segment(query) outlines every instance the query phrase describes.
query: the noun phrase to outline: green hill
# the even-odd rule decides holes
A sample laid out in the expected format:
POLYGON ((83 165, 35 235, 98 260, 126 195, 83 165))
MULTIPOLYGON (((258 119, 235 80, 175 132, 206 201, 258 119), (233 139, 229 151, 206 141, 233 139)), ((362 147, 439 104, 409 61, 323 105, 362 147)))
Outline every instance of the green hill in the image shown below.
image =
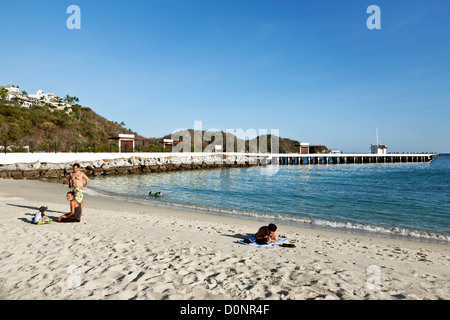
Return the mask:
MULTIPOLYGON (((29 146, 35 151, 54 151, 63 152, 76 151, 80 152, 87 151, 103 152, 118 151, 117 142, 108 140, 109 137, 116 137, 120 134, 133 134, 137 137, 143 137, 124 127, 125 123, 119 123, 108 120, 94 112, 91 108, 75 105, 70 108, 60 109, 47 105, 39 106, 35 105, 30 108, 21 107, 9 101, 0 99, 0 145, 16 146, 11 151, 25 151, 22 147, 29 146)), ((136 152, 164 152, 163 139, 171 139, 173 135, 169 134, 164 137, 136 144, 136 152)), ((298 153, 300 141, 279 137, 279 153, 298 153)), ((221 131, 223 139, 223 147, 225 152, 230 151, 237 151, 238 141, 244 144, 245 152, 249 152, 252 140, 243 141, 235 138, 236 143, 233 150, 226 150, 226 133, 221 131)), ((271 135, 265 135, 256 138, 259 147, 259 139, 264 138, 267 142, 267 152, 271 150, 271 135)), ((194 130, 189 129, 193 152, 194 130)), ((203 148, 210 144, 210 141, 203 141, 203 148)))
MULTIPOLYGON (((235 139, 235 143, 234 150, 227 150, 227 135, 224 131, 219 131, 222 136, 223 144, 223 152, 236 152, 238 143, 244 143, 245 152, 248 153, 250 150, 250 146, 256 139, 256 145, 259 149, 259 143, 260 139, 266 139, 267 143, 267 152, 271 152, 271 135, 262 135, 255 138, 251 140, 244 140, 240 139, 233 135, 235 139)), ((278 137, 279 149, 279 153, 299 153, 300 148, 299 146, 301 142, 287 138, 278 137)), ((189 132, 191 137, 191 143, 194 144, 194 130, 189 128, 189 132)), ((203 141, 203 149, 212 142, 209 141, 203 141)), ((160 139, 170 139, 172 138, 171 134, 165 136, 160 139)), ((194 151, 193 145, 191 151, 194 151)), ((202 131, 202 135, 206 132, 202 131)))
POLYGON ((0 144, 20 146, 32 145, 35 151, 52 149, 53 150, 56 144, 58 151, 70 151, 77 147, 79 151, 85 151, 90 150, 95 146, 96 150, 101 151, 109 150, 108 137, 116 136, 120 133, 137 134, 128 129, 124 128, 124 124, 120 124, 108 120, 94 112, 91 108, 75 105, 70 108, 60 110, 47 106, 33 106, 30 108, 24 108, 5 100, 0 100, 0 144))

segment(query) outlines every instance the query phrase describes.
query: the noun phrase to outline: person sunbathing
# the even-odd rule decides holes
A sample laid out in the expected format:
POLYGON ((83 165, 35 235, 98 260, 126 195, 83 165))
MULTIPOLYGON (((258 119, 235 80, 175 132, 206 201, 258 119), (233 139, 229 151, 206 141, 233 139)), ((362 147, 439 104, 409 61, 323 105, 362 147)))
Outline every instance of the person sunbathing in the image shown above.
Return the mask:
POLYGON ((278 233, 277 226, 274 224, 269 224, 268 226, 264 226, 260 228, 256 234, 255 239, 256 237, 255 242, 259 244, 266 244, 276 242, 278 242, 278 233))

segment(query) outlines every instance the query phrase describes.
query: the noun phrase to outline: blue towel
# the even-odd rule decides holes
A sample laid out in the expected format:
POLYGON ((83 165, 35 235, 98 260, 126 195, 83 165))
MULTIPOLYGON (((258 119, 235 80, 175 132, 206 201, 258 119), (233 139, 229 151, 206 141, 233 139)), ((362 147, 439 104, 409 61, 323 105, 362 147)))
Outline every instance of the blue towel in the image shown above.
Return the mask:
POLYGON ((247 239, 251 241, 251 243, 245 243, 244 240, 241 240, 237 241, 237 243, 251 246, 255 247, 268 248, 274 248, 279 245, 287 241, 289 239, 285 238, 279 238, 279 241, 277 242, 267 244, 263 245, 258 244, 255 242, 256 238, 254 237, 250 238, 247 239))

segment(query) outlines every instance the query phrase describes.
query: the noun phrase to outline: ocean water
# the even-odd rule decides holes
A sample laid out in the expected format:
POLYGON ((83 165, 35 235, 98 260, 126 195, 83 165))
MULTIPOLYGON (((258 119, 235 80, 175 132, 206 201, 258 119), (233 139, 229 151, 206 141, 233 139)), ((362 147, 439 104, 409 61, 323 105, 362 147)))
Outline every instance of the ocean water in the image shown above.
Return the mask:
POLYGON ((335 228, 350 231, 358 231, 409 237, 416 239, 429 239, 450 241, 450 154, 443 154, 435 161, 427 163, 369 164, 279 166, 276 175, 266 175, 260 167, 166 172, 136 175, 100 176, 92 179, 90 187, 97 192, 116 197, 123 197, 150 204, 178 206, 193 208, 224 214, 239 215, 304 224, 315 226, 335 228), (148 196, 149 191, 162 192, 164 197, 158 199, 148 196))

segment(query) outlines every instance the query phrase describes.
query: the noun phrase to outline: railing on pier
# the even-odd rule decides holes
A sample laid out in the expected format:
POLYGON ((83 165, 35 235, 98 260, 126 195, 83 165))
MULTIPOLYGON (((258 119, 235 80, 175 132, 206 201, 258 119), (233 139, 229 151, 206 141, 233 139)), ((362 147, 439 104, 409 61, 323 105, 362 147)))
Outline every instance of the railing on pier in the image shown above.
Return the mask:
POLYGON ((382 163, 407 163, 420 162, 424 163, 431 162, 438 158, 440 154, 434 153, 426 153, 422 154, 417 154, 354 154, 294 154, 282 155, 282 154, 266 156, 273 159, 272 163, 276 163, 280 165, 294 165, 317 164, 359 164, 382 163))

